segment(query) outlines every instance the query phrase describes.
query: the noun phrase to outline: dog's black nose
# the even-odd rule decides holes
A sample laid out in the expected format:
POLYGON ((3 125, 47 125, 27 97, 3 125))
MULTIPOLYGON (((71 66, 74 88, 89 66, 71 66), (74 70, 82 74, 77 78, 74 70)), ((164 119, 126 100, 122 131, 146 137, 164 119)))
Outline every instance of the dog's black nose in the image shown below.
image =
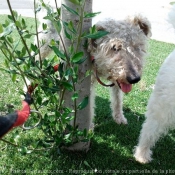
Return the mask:
POLYGON ((127 81, 131 84, 134 84, 140 81, 141 77, 140 79, 140 76, 135 76, 137 77, 127 77, 127 81))

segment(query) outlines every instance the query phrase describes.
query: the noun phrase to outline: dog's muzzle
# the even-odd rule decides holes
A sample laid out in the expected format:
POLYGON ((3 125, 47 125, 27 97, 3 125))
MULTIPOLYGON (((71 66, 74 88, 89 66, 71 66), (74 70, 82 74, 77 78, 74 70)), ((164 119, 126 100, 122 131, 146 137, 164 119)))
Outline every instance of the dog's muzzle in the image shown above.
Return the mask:
POLYGON ((138 83, 141 79, 140 76, 135 76, 137 77, 128 77, 126 78, 129 83, 132 84, 138 83))
MULTIPOLYGON (((112 87, 116 84, 118 85, 121 90, 125 93, 127 93, 131 91, 132 89, 132 84, 134 84, 138 82, 139 80, 140 82, 140 77, 138 76, 128 77, 126 78, 128 82, 128 83, 121 82, 117 80, 116 79, 116 83, 113 83, 108 85, 101 81, 98 75, 97 66, 95 65, 94 68, 95 66, 94 70, 97 81, 102 85, 106 87, 112 87)), ((95 64, 95 59, 94 56, 91 56, 90 58, 92 63, 95 64)))

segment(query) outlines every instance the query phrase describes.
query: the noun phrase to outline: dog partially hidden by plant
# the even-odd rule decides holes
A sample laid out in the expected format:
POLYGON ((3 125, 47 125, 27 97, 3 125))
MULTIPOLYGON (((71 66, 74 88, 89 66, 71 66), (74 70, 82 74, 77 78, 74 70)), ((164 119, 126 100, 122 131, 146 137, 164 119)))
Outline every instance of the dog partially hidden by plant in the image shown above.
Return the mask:
MULTIPOLYGON (((151 36, 151 26, 149 21, 144 17, 140 15, 133 16, 133 18, 129 17, 125 20, 118 21, 113 19, 106 19, 95 23, 97 30, 104 30, 108 32, 107 36, 97 39, 89 39, 88 51, 90 55, 92 61, 93 73, 92 78, 91 93, 90 97, 91 115, 92 119, 94 115, 94 108, 95 88, 96 80, 105 86, 108 86, 111 91, 111 101, 112 115, 114 120, 119 124, 127 124, 127 119, 123 116, 122 101, 122 92, 126 93, 130 92, 132 88, 132 84, 139 82, 141 78, 143 65, 147 47, 146 48, 148 38, 151 36), (101 81, 100 76, 112 83, 107 85, 101 81)), ((42 60, 50 53, 49 44, 52 39, 59 38, 54 27, 50 21, 44 19, 44 23, 46 23, 49 29, 49 33, 39 33, 39 41, 45 40, 45 43, 40 49, 42 60)), ((44 16, 42 15, 38 17, 42 20, 44 16)), ((42 28, 42 26, 39 27, 42 28)))
MULTIPOLYGON (((113 119, 119 124, 127 124, 127 119, 124 117, 122 107, 122 92, 126 93, 130 92, 132 88, 132 84, 139 82, 141 78, 143 65, 144 61, 144 57, 146 54, 146 44, 148 39, 151 35, 151 26, 149 21, 145 18, 139 15, 132 17, 130 17, 125 20, 121 21, 117 21, 113 19, 108 19, 101 21, 97 22, 96 26, 98 30, 104 30, 110 32, 106 36, 96 40, 90 40, 88 49, 90 53, 91 57, 93 61, 94 73, 92 77, 91 98, 91 103, 94 103, 94 89, 96 78, 101 84, 106 85, 102 83, 99 77, 102 77, 111 82, 111 84, 109 84, 111 92, 111 106, 113 119)), ((92 109, 92 117, 94 114, 93 107, 92 109)))

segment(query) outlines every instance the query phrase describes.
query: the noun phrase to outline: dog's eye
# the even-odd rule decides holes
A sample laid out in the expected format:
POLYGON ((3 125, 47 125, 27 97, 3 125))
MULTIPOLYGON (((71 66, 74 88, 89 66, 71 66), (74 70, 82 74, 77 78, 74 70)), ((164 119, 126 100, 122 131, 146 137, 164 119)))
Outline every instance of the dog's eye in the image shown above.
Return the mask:
POLYGON ((116 47, 116 45, 114 45, 111 49, 115 51, 117 50, 116 47))
POLYGON ((141 50, 140 47, 135 47, 135 48, 136 51, 140 51, 141 50))
POLYGON ((117 48, 116 45, 112 45, 114 46, 111 48, 113 51, 117 51, 117 52, 121 50, 122 46, 120 44, 117 48))

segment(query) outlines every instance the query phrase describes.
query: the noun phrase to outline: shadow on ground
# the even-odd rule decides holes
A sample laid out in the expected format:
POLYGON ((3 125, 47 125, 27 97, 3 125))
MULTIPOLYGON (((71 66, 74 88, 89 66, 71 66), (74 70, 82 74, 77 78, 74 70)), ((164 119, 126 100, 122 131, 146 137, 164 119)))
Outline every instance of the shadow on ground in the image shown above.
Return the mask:
POLYGON ((172 163, 167 161, 166 158, 167 154, 173 161, 174 159, 174 152, 175 154, 174 143, 175 133, 171 132, 168 136, 161 140, 156 146, 156 150, 154 150, 154 161, 150 164, 146 165, 142 165, 136 162, 133 157, 133 149, 137 142, 142 124, 144 120, 143 114, 140 114, 125 106, 124 108, 124 112, 129 124, 127 125, 117 125, 113 120, 111 116, 110 105, 109 100, 97 97, 96 102, 101 104, 99 109, 97 106, 96 113, 94 135, 93 139, 91 141, 91 145, 90 149, 87 153, 83 152, 71 152, 63 150, 60 154, 57 148, 51 151, 34 152, 30 154, 23 155, 10 147, 10 145, 6 151, 6 157, 10 161, 7 165, 3 160, 3 156, 0 152, 0 167, 5 166, 7 170, 13 170, 17 169, 24 170, 30 174, 34 174, 33 172, 38 170, 47 172, 52 172, 59 171, 58 175, 59 174, 94 174, 98 173, 111 174, 152 174, 154 170, 159 175, 160 170, 175 169, 175 165, 172 163), (104 110, 100 110, 101 107, 104 110))

